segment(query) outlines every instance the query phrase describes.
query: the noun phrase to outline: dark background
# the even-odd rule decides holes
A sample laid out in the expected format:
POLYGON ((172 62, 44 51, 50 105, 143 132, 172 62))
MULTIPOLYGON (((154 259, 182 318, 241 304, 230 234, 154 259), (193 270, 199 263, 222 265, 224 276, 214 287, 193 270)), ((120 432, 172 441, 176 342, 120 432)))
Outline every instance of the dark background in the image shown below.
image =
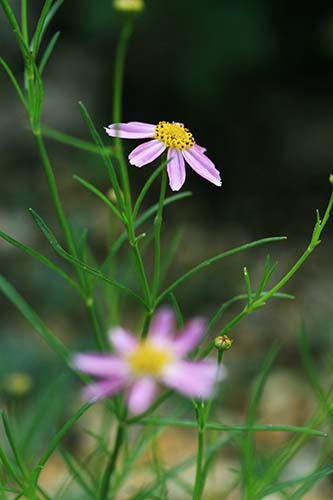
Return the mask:
MULTIPOLYGON (((129 47, 125 76, 123 111, 124 122, 133 120, 154 123, 164 120, 184 122, 222 173, 223 187, 219 189, 197 176, 189 168, 185 188, 193 191, 193 197, 169 208, 166 213, 165 245, 175 226, 182 226, 182 237, 169 280, 206 257, 251 240, 267 236, 288 235, 288 241, 252 250, 215 266, 194 278, 179 290, 178 298, 185 315, 211 313, 225 300, 244 291, 242 268, 247 265, 254 282, 258 284, 266 253, 281 262, 276 278, 289 268, 305 248, 311 236, 317 207, 323 211, 330 192, 328 177, 333 168, 333 7, 331 2, 298 2, 266 0, 224 0, 214 1, 182 0, 150 1, 139 17, 129 47)), ((99 130, 112 121, 112 81, 115 49, 123 19, 112 10, 110 0, 66 1, 50 26, 49 36, 59 28, 62 36, 45 71, 45 91, 44 124, 88 140, 89 136, 78 109, 78 100, 85 102, 99 130)), ((258 361, 276 338, 284 344, 280 364, 293 370, 299 363, 297 352, 297 332, 303 320, 319 360, 332 344, 332 226, 330 222, 323 236, 323 243, 285 290, 298 296, 292 303, 271 301, 266 308, 247 319, 235 329, 235 356, 228 355, 232 372, 240 377, 256 370, 258 361)), ((22 109, 3 71, 0 75, 0 125, 1 171, 0 224, 8 233, 53 257, 52 253, 29 217, 27 207, 34 207, 57 232, 55 220, 39 158, 22 109)), ((50 272, 18 251, 0 242, 1 269, 60 337, 71 345, 80 345, 91 333, 82 308, 70 291, 50 272)), ((66 211, 75 226, 89 228, 89 240, 98 258, 105 256, 108 216, 104 207, 71 178, 77 173, 107 192, 109 187, 103 166, 97 157, 47 140, 47 144, 66 211)), ((2 372, 25 369, 39 381, 43 378, 39 367, 49 362, 48 351, 7 300, 1 298, 2 352, 7 354, 1 365, 2 372)), ((1 11, 0 16, 1 53, 19 77, 22 63, 13 35, 1 11)), ((138 192, 154 167, 150 165, 141 170, 129 167, 134 193, 138 192)), ((32 25, 42 4, 30 1, 30 18, 32 25)), ((157 183, 149 199, 154 202, 158 193, 157 183)), ((135 141, 124 141, 128 151, 136 145, 135 141)), ((127 314, 125 322, 134 323, 127 314)))

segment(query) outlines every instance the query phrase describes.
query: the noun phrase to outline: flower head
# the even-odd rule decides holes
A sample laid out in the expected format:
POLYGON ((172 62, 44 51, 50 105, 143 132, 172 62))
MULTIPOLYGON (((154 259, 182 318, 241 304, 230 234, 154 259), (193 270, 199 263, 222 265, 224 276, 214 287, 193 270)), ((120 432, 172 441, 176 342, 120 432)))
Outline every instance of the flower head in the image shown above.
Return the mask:
POLYGON ((129 155, 129 162, 137 167, 141 167, 153 161, 168 148, 167 157, 168 162, 167 167, 170 187, 173 191, 177 191, 181 188, 185 181, 186 174, 185 169, 185 161, 189 164, 192 169, 199 175, 216 185, 221 186, 220 172, 216 169, 213 163, 205 154, 206 149, 196 144, 195 140, 191 132, 180 123, 176 122, 172 122, 160 121, 157 125, 135 122, 112 124, 105 128, 107 134, 112 137, 116 137, 132 139, 143 139, 148 138, 153 139, 136 147, 129 155))
POLYGON ((113 5, 115 9, 124 12, 139 12, 143 10, 144 8, 144 1, 142 0, 113 0, 113 5))
POLYGON ((201 318, 195 318, 188 322, 182 331, 175 333, 175 317, 172 311, 166 307, 158 311, 153 318, 147 338, 140 341, 128 331, 119 327, 111 329, 109 334, 111 343, 114 349, 114 354, 86 354, 80 353, 74 356, 74 366, 81 371, 94 376, 99 380, 89 385, 84 390, 84 399, 93 401, 111 396, 127 388, 127 403, 131 413, 136 414, 143 412, 151 405, 157 392, 159 382, 191 398, 208 399, 212 393, 216 381, 222 379, 223 369, 217 363, 209 360, 189 361, 182 359, 197 346, 205 330, 206 322, 201 318))

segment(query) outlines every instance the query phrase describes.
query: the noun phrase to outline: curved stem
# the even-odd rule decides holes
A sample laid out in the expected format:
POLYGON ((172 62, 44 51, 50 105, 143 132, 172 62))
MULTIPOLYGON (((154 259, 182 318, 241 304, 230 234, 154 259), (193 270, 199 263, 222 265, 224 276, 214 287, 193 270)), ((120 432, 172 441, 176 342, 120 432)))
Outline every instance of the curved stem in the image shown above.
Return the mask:
MULTIPOLYGON (((113 104, 113 123, 120 123, 122 115, 122 100, 123 90, 124 68, 128 41, 132 32, 133 24, 132 20, 127 20, 123 26, 116 52, 115 61, 114 83, 113 104)), ((122 148, 122 142, 120 138, 116 136, 115 140, 116 144, 116 151, 118 158, 125 199, 125 203, 129 212, 131 212, 131 198, 130 187, 127 168, 122 148)))
POLYGON ((165 168, 162 172, 161 183, 160 195, 158 209, 154 222, 154 254, 155 252, 154 261, 154 274, 152 290, 152 297, 154 303, 159 289, 160 281, 161 255, 161 230, 163 210, 166 188, 167 176, 167 172, 165 168))
MULTIPOLYGON (((69 252, 75 257, 77 257, 77 253, 69 225, 63 210, 59 195, 53 170, 40 131, 35 131, 34 133, 37 145, 46 177, 59 224, 62 230, 69 252)), ((85 305, 87 310, 88 316, 90 320, 98 348, 103 351, 104 341, 94 305, 93 298, 89 297, 88 284, 85 276, 79 267, 74 265, 77 276, 82 289, 86 295, 85 305)))
POLYGON ((106 500, 108 496, 109 489, 110 483, 115 467, 116 463, 124 438, 124 427, 122 423, 119 423, 118 426, 114 448, 109 461, 104 472, 101 482, 100 492, 99 496, 99 500, 106 500))
POLYGON ((204 430, 205 426, 204 409, 204 404, 200 402, 196 408, 197 426, 197 443, 198 447, 197 451, 196 470, 195 481, 193 493, 192 500, 201 500, 203 487, 203 477, 202 470, 203 466, 204 450, 204 430))

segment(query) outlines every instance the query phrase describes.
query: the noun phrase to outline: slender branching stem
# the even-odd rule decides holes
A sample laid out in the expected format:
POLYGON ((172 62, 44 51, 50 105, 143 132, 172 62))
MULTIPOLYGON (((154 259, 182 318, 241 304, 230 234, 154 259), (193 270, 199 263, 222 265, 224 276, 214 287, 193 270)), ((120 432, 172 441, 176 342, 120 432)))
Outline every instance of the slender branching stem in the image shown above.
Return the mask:
POLYGON ((99 500, 105 500, 108 498, 108 494, 111 480, 113 472, 114 472, 117 460, 125 435, 124 431, 124 427, 122 423, 119 423, 118 426, 115 442, 112 454, 111 454, 103 475, 102 478, 100 487, 99 500))

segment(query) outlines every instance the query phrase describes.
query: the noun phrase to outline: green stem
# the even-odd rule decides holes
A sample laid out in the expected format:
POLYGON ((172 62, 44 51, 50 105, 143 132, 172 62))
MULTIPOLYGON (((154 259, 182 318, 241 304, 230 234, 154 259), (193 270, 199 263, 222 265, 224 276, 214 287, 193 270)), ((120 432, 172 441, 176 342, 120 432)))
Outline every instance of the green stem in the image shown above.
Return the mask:
MULTIPOLYGON (((150 289, 137 239, 135 234, 134 223, 134 219, 132 209, 131 193, 127 167, 122 147, 122 140, 118 137, 115 138, 116 148, 116 154, 118 159, 124 195, 124 201, 127 223, 127 231, 129 242, 132 247, 147 307, 149 309, 150 299, 150 289)), ((133 20, 127 20, 124 24, 121 32, 119 41, 116 52, 115 61, 114 83, 113 104, 113 123, 120 123, 122 116, 122 99, 123 91, 124 69, 128 41, 132 32, 133 24, 133 20)))
POLYGON ((47 153, 41 133, 37 131, 34 133, 37 144, 38 149, 42 160, 42 163, 47 180, 53 203, 55 208, 58 221, 61 228, 62 229, 67 246, 70 253, 76 256, 76 251, 69 226, 62 207, 52 167, 47 153))
POLYGON ((100 492, 99 496, 99 500, 106 500, 108 496, 109 489, 111 478, 115 468, 116 463, 124 438, 124 427, 122 423, 119 423, 117 431, 115 443, 114 448, 109 461, 104 472, 101 482, 100 492))
POLYGON ((98 320, 97 313, 94 303, 94 298, 92 297, 87 297, 85 303, 87 311, 94 333, 97 346, 100 351, 104 351, 105 349, 105 340, 98 320))
MULTIPOLYGON (((122 100, 123 90, 124 68, 128 41, 132 32, 133 24, 131 20, 127 20, 124 24, 121 32, 119 41, 116 52, 115 61, 114 83, 113 104, 113 123, 120 123, 122 116, 122 100)), ((126 162, 125 161, 122 146, 122 140, 117 136, 115 140, 116 144, 116 151, 119 163, 122 182, 124 193, 125 203, 129 212, 131 212, 131 199, 130 186, 126 162)))
POLYGON ((151 294, 149 285, 144 266, 142 258, 138 244, 138 240, 133 231, 129 236, 130 244, 133 250, 134 255, 141 283, 142 288, 144 293, 146 307, 149 311, 151 299, 151 294))
MULTIPOLYGON (((34 133, 46 177, 59 224, 63 232, 64 236, 69 252, 75 257, 77 257, 77 253, 70 229, 70 228, 63 210, 58 191, 54 174, 44 143, 40 130, 34 133)), ((86 297, 85 305, 91 323, 98 348, 102 350, 104 345, 103 337, 94 306, 94 300, 90 297, 86 297)), ((78 266, 75 266, 76 273, 80 284, 86 295, 88 294, 88 286, 86 278, 84 274, 78 266)))
POLYGON ((203 484, 203 477, 202 472, 204 453, 204 431, 205 423, 203 413, 203 407, 200 406, 204 404, 199 402, 199 407, 196 408, 197 424, 197 442, 198 450, 197 448, 196 470, 195 481, 193 493, 192 500, 201 500, 202 496, 203 484))
POLYGON ((161 257, 161 229, 164 203, 166 190, 167 177, 167 173, 166 168, 162 171, 161 184, 160 195, 158 209, 154 222, 154 275, 152 289, 152 299, 155 303, 160 284, 161 257))
MULTIPOLYGON (((253 300, 249 297, 249 302, 240 313, 239 313, 220 331, 218 335, 223 335, 227 333, 246 316, 261 307, 289 281, 321 242, 320 237, 322 232, 328 221, 333 204, 333 192, 332 192, 326 209, 322 220, 321 220, 317 211, 317 221, 314 227, 311 240, 308 246, 301 256, 297 261, 281 280, 267 292, 261 294, 257 299, 253 300)), ((211 344, 205 352, 205 356, 212 350, 213 346, 211 344)))

